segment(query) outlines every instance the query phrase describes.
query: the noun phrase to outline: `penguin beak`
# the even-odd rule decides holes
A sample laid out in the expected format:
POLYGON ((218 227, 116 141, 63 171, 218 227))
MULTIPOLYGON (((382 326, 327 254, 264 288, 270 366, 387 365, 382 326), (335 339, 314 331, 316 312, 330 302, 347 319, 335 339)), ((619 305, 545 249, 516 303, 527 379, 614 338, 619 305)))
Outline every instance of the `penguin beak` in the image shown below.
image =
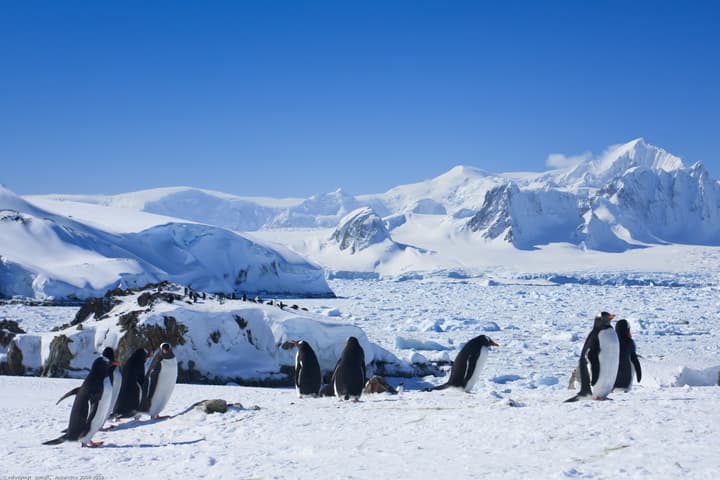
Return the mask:
POLYGON ((611 320, 613 320, 614 319, 616 315, 614 314, 608 314, 608 318, 611 320))
POLYGON ((148 353, 146 358, 149 359, 149 358, 153 358, 154 355, 152 353, 148 353))
POLYGON ((490 345, 493 346, 500 347, 498 346, 500 345, 495 342, 491 340, 490 341, 490 345))
POLYGON ((117 361, 112 361, 111 364, 113 366, 119 366, 119 362, 117 361))

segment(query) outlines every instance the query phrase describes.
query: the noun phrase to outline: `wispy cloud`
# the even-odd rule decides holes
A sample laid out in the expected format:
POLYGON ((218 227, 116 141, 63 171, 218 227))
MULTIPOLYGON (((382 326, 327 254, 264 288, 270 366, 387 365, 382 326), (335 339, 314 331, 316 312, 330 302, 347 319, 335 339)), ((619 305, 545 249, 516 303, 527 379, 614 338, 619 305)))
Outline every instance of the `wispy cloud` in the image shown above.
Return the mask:
POLYGON ((579 155, 569 156, 559 153, 553 153, 549 154, 546 161, 546 165, 553 168, 563 168, 572 167, 584 162, 589 161, 592 157, 592 153, 588 151, 579 155))

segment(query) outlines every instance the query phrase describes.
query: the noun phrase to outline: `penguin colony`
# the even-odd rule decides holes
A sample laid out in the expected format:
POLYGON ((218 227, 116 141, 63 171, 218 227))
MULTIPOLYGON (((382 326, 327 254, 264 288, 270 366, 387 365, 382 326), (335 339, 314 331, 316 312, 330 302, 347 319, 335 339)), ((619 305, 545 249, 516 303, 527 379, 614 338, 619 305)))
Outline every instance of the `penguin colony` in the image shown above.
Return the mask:
POLYGON ((166 405, 173 391, 177 378, 177 362, 171 347, 168 343, 162 343, 150 367, 145 374, 145 360, 152 357, 145 349, 140 348, 132 354, 120 370, 114 356, 114 351, 108 347, 103 351, 103 355, 95 360, 88 375, 80 387, 71 390, 61 397, 57 403, 71 396, 75 396, 69 419, 68 426, 58 438, 44 442, 43 445, 55 445, 68 441, 78 441, 84 447, 100 447, 103 442, 93 442, 92 438, 109 418, 138 417, 143 413, 147 413, 154 419, 163 419, 159 414, 166 405))
MULTIPOLYGON (((99 447, 103 442, 93 442, 92 438, 103 426, 106 420, 133 417, 138 419, 143 412, 154 419, 168 418, 159 415, 169 400, 177 380, 177 361, 170 345, 164 342, 154 356, 142 348, 137 349, 119 370, 112 348, 107 347, 93 363, 89 373, 81 385, 62 396, 57 403, 71 396, 75 396, 67 427, 58 438, 44 442, 43 445, 55 445, 68 441, 78 441, 84 447, 99 447), (153 357, 151 365, 145 371, 145 362, 153 357)), ((603 401, 616 388, 629 391, 635 377, 640 383, 642 372, 627 320, 617 321, 614 331, 611 322, 616 316, 607 312, 602 312, 594 318, 594 324, 583 345, 577 369, 581 382, 580 391, 565 402, 574 402, 586 397, 603 401)), ((367 381, 364 351, 357 338, 351 336, 347 340, 335 367, 329 384, 322 388, 322 374, 316 354, 306 340, 293 340, 289 343, 297 348, 295 363, 294 383, 298 397, 336 396, 342 400, 359 401, 367 381)), ((470 393, 477 384, 490 349, 499 345, 486 335, 480 335, 465 343, 454 361, 447 382, 424 391, 431 391, 455 388, 470 393)))

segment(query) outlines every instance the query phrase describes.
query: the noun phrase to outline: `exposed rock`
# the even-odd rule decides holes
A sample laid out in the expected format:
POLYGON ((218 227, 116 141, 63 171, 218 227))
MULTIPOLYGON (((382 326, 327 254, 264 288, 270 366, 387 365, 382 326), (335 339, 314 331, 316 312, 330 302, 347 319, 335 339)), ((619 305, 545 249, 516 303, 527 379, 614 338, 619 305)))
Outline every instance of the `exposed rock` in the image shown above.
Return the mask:
POLYGON ((20 376, 25 375, 26 369, 23 363, 23 353, 13 340, 9 345, 7 353, 7 361, 3 362, 0 362, 0 375, 13 375, 20 376))
POLYGON ((384 377, 378 376, 380 375, 375 375, 368 380, 364 388, 364 393, 387 393, 396 394, 399 392, 387 382, 384 377))
POLYGON ((168 292, 164 292, 159 290, 156 292, 145 292, 140 295, 137 300, 139 306, 143 307, 147 307, 152 305, 155 301, 160 300, 164 301, 168 303, 172 303, 177 300, 182 300, 182 295, 175 294, 168 292))
POLYGON ((70 324, 72 326, 84 321, 92 314, 94 314, 96 320, 100 318, 111 310, 116 305, 120 303, 119 301, 114 298, 109 296, 107 296, 100 298, 90 298, 85 301, 70 324))
POLYGON ((64 335, 58 335, 52 339, 50 346, 50 353, 43 369, 42 376, 53 377, 62 377, 66 376, 66 372, 70 369, 70 363, 73 357, 72 353, 70 352, 69 343, 73 341, 64 335))
POLYGON ((329 383, 322 386, 319 392, 319 396, 324 397, 328 397, 335 396, 333 385, 329 383))
POLYGON ((228 405, 224 399, 211 399, 209 400, 205 400, 199 403, 196 407, 202 409, 205 413, 209 414, 216 413, 226 413, 228 405))
POLYGON ((4 347, 8 347, 8 346, 16 334, 22 334, 26 332, 21 328, 19 326, 18 322, 13 320, 5 319, 0 322, 0 346, 4 347))

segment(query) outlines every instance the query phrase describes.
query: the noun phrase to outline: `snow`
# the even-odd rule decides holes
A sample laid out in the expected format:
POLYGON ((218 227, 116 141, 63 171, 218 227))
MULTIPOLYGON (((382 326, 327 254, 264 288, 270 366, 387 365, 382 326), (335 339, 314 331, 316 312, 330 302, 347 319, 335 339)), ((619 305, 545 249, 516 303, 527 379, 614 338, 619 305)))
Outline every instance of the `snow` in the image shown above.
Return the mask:
MULTIPOLYGON (((492 349, 473 394, 456 391, 422 392, 419 388, 444 382, 444 376, 409 379, 389 378, 393 385, 406 382, 401 395, 363 395, 357 405, 334 398, 298 399, 294 389, 178 384, 165 412, 173 417, 165 421, 131 420, 93 438, 106 444, 92 451, 72 444, 44 448, 39 442, 56 437, 66 424, 72 402, 54 403, 66 391, 78 385, 79 380, 0 377, 0 417, 6 432, 0 445, 7 452, 2 469, 6 475, 101 474, 106 478, 157 474, 202 478, 237 477, 284 478, 376 478, 380 475, 426 478, 495 478, 602 478, 625 476, 636 478, 712 478, 717 470, 716 447, 720 441, 718 430, 720 387, 715 386, 720 369, 718 333, 720 302, 717 287, 602 286, 569 284, 556 286, 518 285, 485 286, 475 281, 430 280, 401 281, 331 281, 337 299, 302 299, 312 315, 336 308, 345 323, 361 326, 371 340, 396 353, 396 337, 447 345, 452 359, 464 342, 484 329, 483 321, 492 319, 501 329, 490 334, 500 346, 492 349), (562 403, 575 392, 565 388, 595 311, 602 308, 629 319, 643 367, 643 381, 628 393, 614 392, 613 401, 562 403), (218 397, 243 404, 223 414, 208 415, 189 408, 196 401, 218 397), (419 331, 419 322, 443 318, 443 331, 419 331)), ((289 336, 313 330, 299 324, 289 336)))

